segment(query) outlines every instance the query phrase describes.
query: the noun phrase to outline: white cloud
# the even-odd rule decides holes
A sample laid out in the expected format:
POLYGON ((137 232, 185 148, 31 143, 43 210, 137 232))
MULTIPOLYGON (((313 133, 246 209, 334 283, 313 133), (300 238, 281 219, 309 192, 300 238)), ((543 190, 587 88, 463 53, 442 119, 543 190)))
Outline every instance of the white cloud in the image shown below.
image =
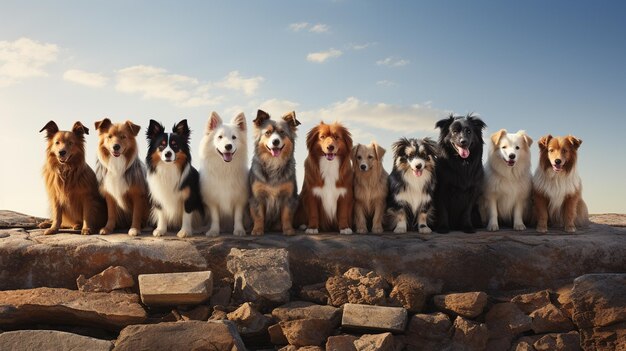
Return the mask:
POLYGON ((396 85, 396 83, 392 81, 386 80, 381 80, 376 82, 376 85, 384 87, 391 87, 396 85))
POLYGON ((48 76, 47 72, 44 70, 45 66, 52 62, 56 61, 59 49, 55 44, 43 43, 27 38, 21 38, 14 41, 0 41, 0 87, 8 86, 27 78, 40 77, 48 76))
POLYGON ((307 60, 311 62, 322 63, 331 58, 340 57, 343 53, 339 50, 332 48, 327 51, 317 52, 308 54, 307 56, 307 60))
POLYGON ((86 71, 71 69, 73 70, 67 70, 63 75, 64 80, 78 84, 96 88, 102 87, 106 85, 108 78, 102 74, 96 73, 86 72, 86 71))
POLYGON ((319 23, 314 25, 309 29, 310 32, 317 33, 327 33, 330 31, 330 27, 328 25, 319 23))
POLYGON ((392 57, 387 57, 387 58, 380 60, 376 61, 377 65, 393 67, 400 67, 408 65, 410 62, 409 60, 401 59, 395 59, 392 57))
POLYGON ((376 42, 366 42, 368 43, 360 44, 356 44, 352 43, 348 45, 349 48, 353 50, 363 50, 377 44, 376 42))
POLYGON ((309 23, 305 22, 299 22, 297 23, 293 23, 289 25, 289 29, 295 32, 301 31, 309 26, 309 23))
MULTIPOLYGON (((274 99, 270 99, 263 102, 259 105, 259 109, 261 109, 267 112, 273 116, 279 117, 290 111, 296 111, 299 105, 298 103, 287 100, 274 99)), ((298 115, 297 110, 295 115, 299 116, 298 115)))
POLYGON ((254 94, 259 87, 260 83, 264 81, 264 78, 259 76, 250 78, 245 78, 240 75, 238 71, 231 71, 224 79, 216 84, 217 86, 232 90, 242 91, 245 95, 250 96, 254 94))

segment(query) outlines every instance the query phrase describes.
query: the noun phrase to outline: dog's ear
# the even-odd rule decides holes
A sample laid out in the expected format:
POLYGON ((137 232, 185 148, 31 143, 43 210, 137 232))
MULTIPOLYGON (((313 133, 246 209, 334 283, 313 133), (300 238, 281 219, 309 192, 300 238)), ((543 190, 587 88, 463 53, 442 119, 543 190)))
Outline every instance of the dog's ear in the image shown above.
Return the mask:
POLYGON ((491 135, 491 140, 494 147, 497 147, 498 144, 501 139, 507 132, 505 129, 502 129, 496 132, 491 135))
POLYGON ((571 145, 576 149, 578 149, 582 143, 582 140, 574 136, 570 135, 569 134, 566 138, 571 145))
POLYGON ((319 138, 319 127, 320 125, 324 125, 324 122, 322 122, 318 125, 312 128, 307 134, 306 140, 307 148, 309 151, 313 150, 319 138))
POLYGON ((151 140, 155 138, 160 134, 164 133, 165 129, 163 125, 156 121, 151 119, 149 123, 149 126, 147 130, 146 129, 146 134, 147 138, 151 140))
POLYGON ((172 127, 172 131, 178 135, 182 137, 183 137, 188 143, 191 132, 188 126, 187 121, 185 118, 172 127))
POLYGON ((243 112, 241 112, 231 120, 231 124, 233 124, 237 126, 241 131, 246 131, 247 126, 245 116, 243 112))
POLYGON ((95 125, 95 129, 98 130, 99 134, 101 134, 107 132, 110 127, 111 127, 112 123, 110 119, 106 118, 104 118, 104 119, 100 121, 96 121, 94 125, 95 125))
POLYGON ((400 156, 400 149, 401 149, 403 145, 407 145, 409 143, 407 138, 404 137, 393 143, 391 147, 392 149, 394 160, 400 156))
POLYGON ((382 161, 384 154, 385 156, 386 150, 377 143, 376 142, 372 142, 370 146, 373 148, 375 156, 377 160, 382 161))
POLYGON ((553 140, 553 136, 549 134, 540 138, 538 142, 538 145, 540 149, 547 149, 549 143, 552 138, 553 140))
POLYGON ((358 150, 361 145, 362 144, 356 144, 356 145, 352 147, 351 154, 351 156, 354 161, 356 161, 356 157, 358 152, 358 150))
POLYGON ((270 115, 266 112, 260 109, 257 112, 257 116, 253 121, 253 122, 256 127, 260 127, 266 120, 270 119, 270 115))
POLYGON ((443 134, 445 130, 446 135, 449 129, 450 125, 454 122, 455 118, 451 113, 448 118, 442 119, 437 122, 435 128, 439 128, 443 134))
POLYGON ((348 150, 351 150, 353 146, 353 141, 352 136, 348 129, 342 125, 341 124, 337 124, 340 130, 343 137, 344 141, 346 144, 348 150))
POLYGON ((295 111, 290 111, 282 117, 283 120, 287 122, 289 126, 293 131, 297 130, 297 126, 301 125, 300 121, 297 120, 295 111))
POLYGON ((128 120, 125 123, 125 124, 129 129, 134 136, 137 136, 141 128, 141 127, 135 124, 128 120))
POLYGON ((45 130, 46 132, 46 138, 48 139, 52 139, 52 138, 59 130, 58 126, 57 125, 54 121, 51 120, 39 131, 40 133, 45 130))
POLYGON ((439 145, 433 140, 428 137, 426 137, 422 139, 425 147, 427 149, 428 153, 432 155, 435 159, 439 157, 440 157, 441 153, 439 145))
POLYGON ((482 131, 483 130, 487 127, 486 123, 479 118, 471 114, 468 114, 466 118, 475 129, 478 130, 482 131))
POLYGON ((85 135, 86 134, 88 135, 90 130, 79 121, 76 122, 75 122, 72 128, 72 132, 78 136, 81 137, 85 135))
POLYGON ((207 134, 212 132, 220 126, 223 124, 221 117, 214 111, 213 111, 210 116, 206 126, 206 132, 207 134))
POLYGON ((521 130, 517 132, 517 133, 525 142, 528 147, 532 146, 533 140, 524 130, 521 130))

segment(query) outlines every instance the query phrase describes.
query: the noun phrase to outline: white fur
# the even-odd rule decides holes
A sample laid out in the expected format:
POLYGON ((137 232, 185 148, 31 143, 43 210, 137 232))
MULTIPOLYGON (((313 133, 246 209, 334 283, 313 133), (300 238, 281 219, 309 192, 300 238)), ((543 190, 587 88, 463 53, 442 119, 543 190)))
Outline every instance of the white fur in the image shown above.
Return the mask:
MULTIPOLYGON (((331 161, 327 160, 325 157, 321 157, 319 163, 319 167, 322 178, 324 182, 324 187, 312 187, 313 194, 321 200, 323 208, 328 218, 332 220, 336 218, 337 202, 340 196, 345 196, 347 189, 342 187, 337 187, 336 183, 339 178, 339 170, 340 162, 339 158, 336 158, 331 161)), ((352 234, 347 232, 341 234, 352 234)))
POLYGON ((186 166, 182 173, 174 163, 167 163, 163 162, 157 166, 154 173, 148 173, 147 179, 151 193, 151 197, 161 205, 161 209, 154 208, 152 213, 153 219, 158 224, 152 235, 157 236, 164 235, 167 231, 168 227, 180 227, 182 223, 181 231, 185 231, 188 235, 192 235, 192 229, 191 220, 186 223, 182 220, 185 214, 183 193, 179 190, 181 182, 186 178, 190 170, 190 165, 186 166))
POLYGON ((217 236, 223 227, 228 228, 232 226, 234 235, 245 235, 245 229, 243 223, 243 217, 249 196, 248 194, 247 137, 245 125, 243 129, 236 125, 236 119, 241 116, 244 122, 243 113, 233 119, 230 124, 223 124, 218 115, 214 112, 209 120, 205 134, 200 144, 200 153, 201 167, 199 171, 200 175, 200 185, 204 202, 210 214, 211 224, 206 236, 217 236), (218 152, 225 152, 225 145, 230 143, 234 147, 229 151, 234 153, 232 162, 226 162, 218 152), (210 128, 212 118, 217 120, 215 128, 210 128))
MULTIPOLYGON (((413 213, 417 215, 418 210, 422 205, 431 201, 431 197, 424 189, 427 183, 431 180, 432 174, 429 170, 423 170, 422 176, 418 177, 411 172, 406 172, 403 174, 403 178, 407 185, 406 190, 398 193, 395 196, 396 201, 408 203, 413 213)), ((404 226, 404 232, 406 232, 407 225, 405 221, 404 226)), ((401 223, 398 223, 399 226, 401 223)))
POLYGON ((563 203, 566 197, 580 191, 582 186, 581 179, 577 172, 576 167, 572 168, 570 172, 554 172, 551 168, 545 170, 539 165, 532 180, 534 188, 549 198, 549 219, 556 225, 562 224, 562 220, 561 211, 563 203))
POLYGON ((122 210, 127 211, 126 204, 124 200, 124 195, 129 191, 129 185, 125 178, 125 173, 129 165, 131 165, 135 157, 127 163, 126 157, 123 155, 116 157, 112 156, 108 158, 108 163, 98 152, 98 157, 102 165, 106 167, 107 171, 104 177, 102 184, 104 190, 114 198, 117 204, 122 210))

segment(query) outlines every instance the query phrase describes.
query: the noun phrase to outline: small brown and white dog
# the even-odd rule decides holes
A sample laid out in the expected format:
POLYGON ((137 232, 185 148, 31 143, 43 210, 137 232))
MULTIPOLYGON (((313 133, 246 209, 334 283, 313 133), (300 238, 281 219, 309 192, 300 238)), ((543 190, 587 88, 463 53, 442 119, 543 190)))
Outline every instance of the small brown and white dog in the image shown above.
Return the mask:
POLYGON ((577 171, 577 153, 582 141, 574 136, 558 137, 548 135, 541 138, 538 143, 540 151, 539 164, 533 177, 533 192, 534 210, 537 222, 537 232, 546 233, 548 229, 548 223, 552 226, 564 226, 565 231, 571 233, 575 232, 577 226, 585 226, 589 224, 588 209, 582 197, 582 183, 577 171))
POLYGON ((306 234, 316 234, 320 232, 338 231, 342 234, 352 234, 353 206, 354 201, 353 190, 353 170, 350 155, 353 145, 351 135, 347 129, 339 123, 327 124, 322 122, 310 130, 307 135, 307 143, 308 155, 305 161, 304 170, 305 174, 298 209, 296 213, 296 223, 301 224, 306 224, 306 234))
POLYGON ((386 199, 388 191, 387 182, 388 174, 383 167, 383 157, 386 150, 373 141, 369 146, 367 145, 358 144, 352 148, 352 160, 354 168, 354 220, 356 232, 362 234, 368 232, 368 222, 371 222, 371 233, 383 233, 383 219, 386 208, 386 199))
POLYGON ((49 228, 43 233, 47 235, 54 234, 61 228, 80 229, 83 235, 91 234, 103 225, 106 220, 106 205, 98 190, 97 178, 94 172, 85 161, 85 153, 84 148, 85 140, 84 136, 90 130, 79 122, 75 122, 71 131, 60 131, 54 121, 49 121, 39 132, 46 131, 47 144, 46 155, 46 160, 43 170, 43 175, 51 209, 51 221, 44 221, 39 228, 49 228))
POLYGON ((134 237, 141 232, 141 228, 146 224, 150 209, 149 204, 149 198, 145 167, 138 157, 138 149, 136 140, 140 127, 129 121, 122 123, 114 124, 106 117, 101 121, 95 122, 95 127, 99 133, 99 143, 97 153, 98 158, 96 168, 100 191, 107 201, 108 217, 106 225, 100 230, 100 234, 110 234, 116 228, 126 228, 130 226, 128 234, 134 237))
POLYGON ((485 169, 485 178, 481 208, 482 221, 487 223, 487 231, 499 231, 499 224, 512 225, 514 230, 526 230, 524 219, 528 220, 530 214, 530 203, 532 188, 531 159, 530 150, 533 141, 522 129, 516 133, 508 133, 504 128, 491 135, 491 144, 485 169))

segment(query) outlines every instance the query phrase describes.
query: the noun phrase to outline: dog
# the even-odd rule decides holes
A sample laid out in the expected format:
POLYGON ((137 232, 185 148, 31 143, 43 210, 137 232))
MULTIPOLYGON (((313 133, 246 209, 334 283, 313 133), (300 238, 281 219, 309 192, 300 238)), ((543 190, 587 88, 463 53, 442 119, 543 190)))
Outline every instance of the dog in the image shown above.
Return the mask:
POLYGON ((290 112, 284 115, 281 121, 273 120, 264 110, 258 110, 256 119, 253 121, 255 142, 254 153, 249 174, 250 200, 250 213, 254 222, 251 235, 263 235, 265 228, 280 230, 286 235, 294 235, 293 223, 293 215, 298 203, 294 152, 297 127, 300 123, 296 118, 295 112, 290 112))
POLYGON ((80 122, 75 122, 71 131, 60 131, 55 121, 49 121, 39 132, 46 131, 47 146, 46 151, 46 159, 43 169, 43 175, 51 209, 51 220, 40 223, 40 228, 47 228, 44 232, 45 236, 56 233, 62 228, 80 229, 83 236, 93 233, 104 225, 106 221, 106 204, 98 190, 98 183, 94 172, 85 161, 85 136, 90 130, 80 122))
POLYGON ((386 208, 386 200, 388 191, 387 184, 388 174, 385 170, 382 163, 386 150, 373 141, 369 146, 360 144, 354 146, 351 153, 354 169, 354 223, 356 232, 362 234, 367 233, 368 229, 368 222, 371 222, 371 232, 377 234, 383 232, 383 219, 386 208))
POLYGON ((96 172, 100 191, 107 203, 108 220, 106 224, 100 231, 101 235, 110 234, 116 228, 130 228, 127 233, 131 236, 137 236, 147 221, 149 213, 148 192, 145 167, 138 157, 138 148, 136 138, 141 128, 130 121, 114 124, 106 118, 100 121, 95 122, 95 128, 99 134, 99 142, 97 151, 96 172))
POLYGON ((204 217, 204 209, 199 182, 199 172, 191 165, 191 153, 189 147, 189 140, 191 132, 187 124, 188 120, 184 119, 172 127, 172 133, 166 133, 163 125, 151 119, 146 133, 149 144, 146 160, 148 167, 147 180, 151 190, 152 214, 153 220, 157 225, 153 232, 155 238, 164 235, 170 227, 180 228, 176 236, 183 238, 193 234, 194 213, 204 217))
POLYGON ((511 226, 517 231, 525 230, 524 217, 528 220, 530 213, 530 201, 532 189, 531 159, 530 150, 533 140, 525 131, 521 130, 516 133, 508 133, 504 128, 491 135, 491 146, 485 167, 485 178, 481 208, 481 217, 487 224, 487 231, 499 231, 499 221, 511 226))
POLYGON ((436 161, 439 154, 439 148, 436 142, 430 138, 418 139, 402 138, 392 145, 394 163, 388 182, 389 193, 387 199, 388 211, 385 222, 387 227, 397 233, 405 233, 409 230, 417 231, 421 234, 428 234, 432 232, 431 227, 434 213, 433 200, 436 183, 436 161))
POLYGON ((200 183, 203 200, 210 213, 211 223, 210 228, 207 232, 206 236, 217 236, 223 228, 227 228, 237 236, 242 236, 246 234, 244 223, 244 211, 248 203, 247 132, 246 118, 242 112, 233 118, 230 124, 223 123, 221 118, 216 112, 212 112, 206 126, 205 134, 200 144, 200 155, 202 167, 200 171, 200 183))
POLYGON ((435 127, 440 129, 439 141, 440 155, 437 159, 436 165, 437 183, 435 191, 435 207, 437 218, 437 233, 447 233, 451 230, 462 230, 467 233, 474 233, 481 223, 477 202, 481 195, 484 178, 484 171, 482 162, 483 146, 482 131, 486 128, 486 124, 479 118, 470 114, 466 116, 450 116, 437 122, 435 127))
POLYGON ((546 233, 548 229, 548 224, 555 226, 564 226, 564 230, 569 233, 575 233, 577 226, 588 226, 589 220, 587 205, 582 198, 582 182, 577 170, 577 154, 582 140, 570 135, 565 137, 555 137, 549 135, 541 137, 538 143, 540 152, 539 163, 532 180, 534 211, 537 222, 537 232, 546 233))
POLYGON ((340 234, 352 234, 353 206, 354 202, 353 189, 353 170, 350 155, 353 145, 351 134, 344 126, 339 123, 326 124, 322 122, 307 133, 307 147, 308 153, 304 166, 305 173, 296 216, 298 222, 306 225, 305 233, 310 234, 338 230, 340 234))

